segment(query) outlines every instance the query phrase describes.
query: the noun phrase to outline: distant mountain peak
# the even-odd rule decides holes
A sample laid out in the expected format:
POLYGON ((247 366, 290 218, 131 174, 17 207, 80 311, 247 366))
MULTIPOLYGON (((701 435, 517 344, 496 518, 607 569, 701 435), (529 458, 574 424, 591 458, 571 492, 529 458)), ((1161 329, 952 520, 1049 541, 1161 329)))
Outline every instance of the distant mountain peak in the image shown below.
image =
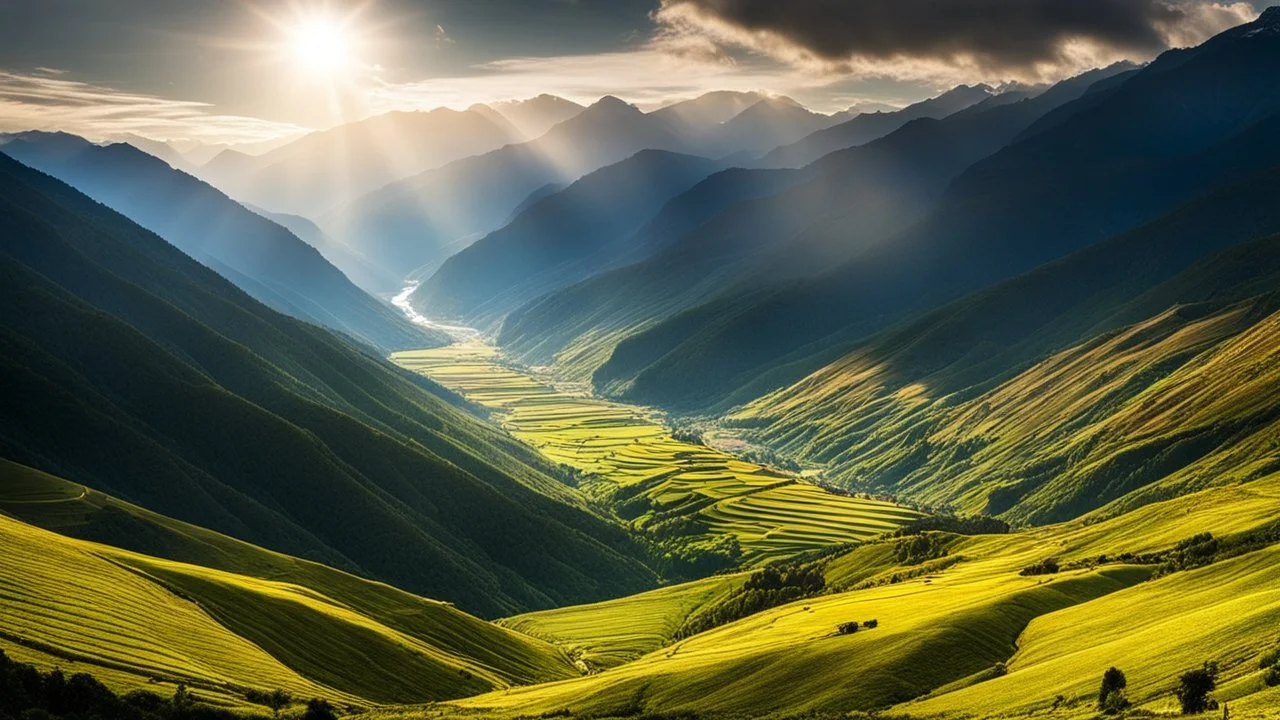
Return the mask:
POLYGON ((606 95, 595 102, 588 108, 600 108, 607 109, 611 108, 622 109, 636 110, 635 106, 613 95, 606 95))
POLYGON ((759 102, 765 102, 771 105, 776 106, 794 107, 803 109, 807 109, 800 103, 791 97, 783 95, 770 95, 765 97, 759 102))
POLYGON ((617 117, 638 116, 644 114, 638 107, 614 96, 610 95, 601 98, 581 112, 580 117, 612 116, 617 117))

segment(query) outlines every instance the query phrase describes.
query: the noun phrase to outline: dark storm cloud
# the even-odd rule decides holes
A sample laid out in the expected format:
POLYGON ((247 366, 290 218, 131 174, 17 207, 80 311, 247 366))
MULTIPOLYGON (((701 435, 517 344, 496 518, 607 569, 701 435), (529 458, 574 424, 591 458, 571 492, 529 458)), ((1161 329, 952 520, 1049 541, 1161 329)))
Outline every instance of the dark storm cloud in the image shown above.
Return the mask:
POLYGON ((1151 56, 1175 41, 1199 37, 1248 19, 1254 8, 1243 2, 1136 0, 788 0, 665 0, 656 17, 675 29, 708 32, 726 40, 778 54, 800 55, 823 61, 920 59, 942 61, 963 58, 979 68, 1012 70, 1059 62, 1073 41, 1131 56, 1151 56))

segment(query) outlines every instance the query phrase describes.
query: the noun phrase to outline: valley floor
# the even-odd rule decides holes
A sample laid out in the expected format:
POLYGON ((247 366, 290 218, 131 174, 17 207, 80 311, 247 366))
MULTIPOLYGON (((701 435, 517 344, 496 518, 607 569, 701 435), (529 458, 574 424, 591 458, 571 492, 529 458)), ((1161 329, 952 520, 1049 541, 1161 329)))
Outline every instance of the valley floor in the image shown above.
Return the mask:
POLYGON ((671 518, 691 519, 708 543, 733 536, 740 545, 742 560, 748 565, 875 537, 920 517, 921 512, 886 501, 837 494, 778 470, 743 461, 704 445, 676 438, 666 427, 649 418, 640 409, 557 388, 528 372, 507 366, 493 347, 472 341, 445 348, 394 353, 392 361, 424 375, 490 411, 506 430, 556 463, 570 467, 583 477, 582 488, 590 495, 609 498, 641 530, 671 518))

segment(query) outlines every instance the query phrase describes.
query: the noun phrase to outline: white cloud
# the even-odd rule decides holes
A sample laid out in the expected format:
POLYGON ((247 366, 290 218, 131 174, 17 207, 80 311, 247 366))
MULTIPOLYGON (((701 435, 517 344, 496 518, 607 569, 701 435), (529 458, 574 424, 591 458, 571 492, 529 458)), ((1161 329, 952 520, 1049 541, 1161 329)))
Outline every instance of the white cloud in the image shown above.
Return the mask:
POLYGON ((0 71, 0 131, 16 131, 32 129, 63 130, 97 140, 110 139, 133 133, 157 139, 182 139, 216 143, 255 142, 302 132, 307 128, 242 116, 220 114, 208 103, 172 100, 144 94, 130 93, 67 79, 64 71, 41 67, 35 74, 0 71))
POLYGON ((837 78, 819 77, 799 69, 768 63, 737 64, 723 54, 699 52, 689 45, 676 49, 665 41, 635 50, 589 55, 509 58, 474 67, 474 74, 403 83, 380 82, 369 91, 369 107, 376 112, 440 106, 460 108, 474 103, 523 98, 546 92, 587 104, 605 95, 615 95, 646 109, 713 90, 766 91, 778 93, 792 93, 824 86, 837 78))

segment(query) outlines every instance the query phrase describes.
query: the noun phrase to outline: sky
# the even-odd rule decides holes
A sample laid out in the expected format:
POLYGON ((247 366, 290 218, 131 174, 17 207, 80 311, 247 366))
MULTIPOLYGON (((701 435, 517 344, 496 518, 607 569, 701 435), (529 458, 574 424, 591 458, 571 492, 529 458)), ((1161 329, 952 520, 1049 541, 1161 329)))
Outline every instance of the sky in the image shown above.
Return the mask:
POLYGON ((61 129, 102 140, 136 133, 159 139, 244 144, 303 132, 395 109, 423 109, 520 98, 547 92, 585 103, 610 93, 648 109, 714 89, 751 90, 788 95, 823 113, 866 101, 901 106, 962 83, 1049 82, 1121 59, 1144 61, 1170 47, 1192 45, 1224 29, 1253 19, 1271 0, 557 0, 0 0, 0 130, 61 129))

